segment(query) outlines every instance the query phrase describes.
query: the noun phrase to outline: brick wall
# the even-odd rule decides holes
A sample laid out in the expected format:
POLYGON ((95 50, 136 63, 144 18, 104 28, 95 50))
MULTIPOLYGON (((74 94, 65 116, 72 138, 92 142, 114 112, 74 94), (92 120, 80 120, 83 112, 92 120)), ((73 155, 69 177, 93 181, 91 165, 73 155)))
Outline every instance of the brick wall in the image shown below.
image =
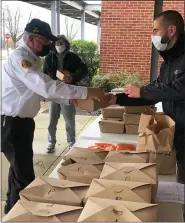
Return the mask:
MULTIPOLYGON (((151 53, 151 37, 153 18, 154 1, 150 0, 146 1, 126 1, 113 1, 103 0, 102 3, 101 46, 100 51, 100 74, 104 74, 111 71, 116 71, 125 70, 133 72, 140 72, 142 75, 144 80, 147 81, 149 80, 150 65, 151 53)), ((173 1, 164 1, 164 6, 163 10, 171 9, 179 11, 184 16, 184 0, 173 1)))

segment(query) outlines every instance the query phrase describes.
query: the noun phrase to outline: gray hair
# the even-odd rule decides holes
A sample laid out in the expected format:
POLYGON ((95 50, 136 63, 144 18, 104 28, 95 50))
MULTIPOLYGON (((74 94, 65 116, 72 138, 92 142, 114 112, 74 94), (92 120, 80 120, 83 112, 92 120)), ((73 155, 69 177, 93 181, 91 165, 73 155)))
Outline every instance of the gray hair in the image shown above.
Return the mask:
POLYGON ((26 42, 27 42, 28 38, 31 36, 39 37, 39 35, 25 31, 24 32, 23 37, 23 41, 26 42))
POLYGON ((29 32, 25 31, 23 35, 23 40, 26 42, 27 39, 29 38, 30 34, 29 32))

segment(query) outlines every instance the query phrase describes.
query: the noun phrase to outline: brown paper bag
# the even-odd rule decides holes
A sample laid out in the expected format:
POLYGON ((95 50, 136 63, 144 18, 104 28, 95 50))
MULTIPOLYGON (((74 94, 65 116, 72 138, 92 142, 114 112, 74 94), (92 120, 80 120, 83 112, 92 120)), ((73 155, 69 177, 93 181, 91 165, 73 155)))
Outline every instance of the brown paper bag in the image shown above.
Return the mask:
POLYGON ((101 110, 102 112, 102 117, 105 118, 117 118, 121 119, 123 118, 124 108, 125 107, 117 106, 112 106, 105 108, 101 110))
POLYGON ((116 180, 124 181, 143 182, 152 184, 152 201, 154 202, 156 196, 158 181, 157 173, 156 164, 150 163, 115 163, 111 162, 109 163, 105 163, 104 167, 100 176, 101 179, 116 180))
POLYGON ((139 114, 123 114, 123 121, 124 121, 126 125, 135 125, 139 126, 140 119, 141 115, 139 114))
POLYGON ((124 152, 114 151, 110 151, 106 158, 105 157, 105 162, 111 162, 128 163, 148 163, 149 161, 149 152, 124 152))
POLYGON ((111 120, 106 120, 104 119, 100 121, 99 122, 100 131, 103 133, 108 133, 123 134, 125 131, 125 127, 124 122, 120 120, 121 121, 111 120))
POLYGON ((155 162, 157 165, 157 173, 160 175, 171 175, 176 174, 176 156, 175 151, 171 151, 173 152, 165 153, 154 153, 150 152, 150 155, 149 162, 155 162))
POLYGON ((94 178, 99 178, 101 171, 96 168, 95 166, 91 165, 75 163, 75 164, 68 165, 66 166, 62 166, 62 167, 58 169, 58 174, 60 179, 73 181, 75 182, 79 182, 83 183, 90 184, 94 178))
POLYGON ((174 134, 175 124, 173 120, 169 117, 165 115, 162 113, 156 113, 158 114, 152 116, 148 115, 141 115, 141 119, 139 127, 139 132, 138 141, 136 149, 138 151, 151 151, 150 158, 150 162, 156 162, 157 164, 157 168, 158 174, 166 175, 169 174, 174 174, 176 171, 176 158, 175 153, 173 150, 173 144, 174 134))
POLYGON ((97 198, 90 197, 88 200, 78 220, 78 222, 156 222, 157 218, 157 205, 155 204, 142 203, 125 201, 113 200, 97 198))
POLYGON ((139 128, 139 133, 137 145, 137 150, 140 151, 148 151, 160 153, 161 152, 171 152, 173 147, 174 132, 175 128, 175 124, 173 120, 168 116, 163 114, 164 113, 158 113, 154 115, 146 115, 142 114, 141 116, 139 128))
POLYGON ((107 155, 109 153, 106 151, 94 150, 90 150, 86 148, 82 148, 72 147, 74 148, 70 150, 64 157, 65 159, 68 158, 84 158, 91 159, 97 161, 103 161, 107 155))
POLYGON ((137 135, 138 135, 138 127, 140 126, 136 125, 127 125, 126 123, 125 128, 126 130, 126 134, 137 135))
POLYGON ((126 181, 107 180, 101 179, 94 179, 91 184, 89 189, 85 197, 84 201, 86 204, 87 199, 90 197, 95 197, 107 199, 120 200, 127 201, 142 202, 151 203, 151 193, 152 185, 147 183, 132 182, 126 181))
POLYGON ((5 217, 3 220, 5 222, 76 222, 80 215, 82 210, 82 207, 69 206, 56 204, 44 203, 40 203, 23 200, 19 200, 15 205, 5 217))
POLYGON ((46 203, 62 204, 66 205, 81 206, 83 198, 84 198, 89 186, 88 184, 85 184, 74 182, 64 180, 60 180, 52 178, 42 177, 44 178, 38 177, 26 188, 20 192, 20 198, 22 199, 24 198, 30 201, 32 201, 46 203))
POLYGON ((70 159, 66 159, 62 164, 62 166, 66 166, 77 163, 80 164, 90 165, 95 167, 100 171, 102 171, 104 165, 104 161, 97 161, 92 159, 86 158, 68 158, 70 159))

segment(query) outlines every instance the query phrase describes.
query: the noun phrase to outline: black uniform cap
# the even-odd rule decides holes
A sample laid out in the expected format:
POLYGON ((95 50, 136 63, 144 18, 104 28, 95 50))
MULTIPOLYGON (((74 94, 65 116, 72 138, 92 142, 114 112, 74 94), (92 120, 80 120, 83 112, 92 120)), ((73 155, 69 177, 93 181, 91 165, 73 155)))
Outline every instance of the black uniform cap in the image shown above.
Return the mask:
POLYGON ((49 24, 38 19, 32 19, 26 26, 25 31, 28 31, 26 32, 37 34, 42 36, 48 40, 52 41, 56 41, 57 39, 57 37, 52 34, 51 29, 49 24))

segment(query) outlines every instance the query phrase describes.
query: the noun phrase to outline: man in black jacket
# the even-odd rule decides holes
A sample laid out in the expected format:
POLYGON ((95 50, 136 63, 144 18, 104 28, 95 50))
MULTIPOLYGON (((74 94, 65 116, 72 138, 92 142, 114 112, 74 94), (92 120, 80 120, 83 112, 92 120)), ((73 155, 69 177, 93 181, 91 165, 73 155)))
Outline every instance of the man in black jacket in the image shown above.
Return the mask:
MULTIPOLYGON (((57 79, 56 74, 57 70, 63 73, 65 82, 76 86, 78 82, 85 78, 88 74, 88 70, 86 66, 78 56, 72 52, 70 52, 70 44, 64 35, 58 35, 58 41, 55 42, 55 45, 52 50, 45 59, 44 67, 43 72, 48 75, 55 80, 57 79)), ((67 137, 67 142, 70 147, 75 143, 75 115, 76 113, 75 106, 71 104, 69 105, 53 103, 52 101, 49 106, 49 113, 50 117, 48 131, 48 146, 47 151, 50 153, 55 151, 56 137, 56 133, 58 121, 60 117, 60 112, 62 112, 65 122, 67 137)))
POLYGON ((176 127, 175 132, 174 145, 176 152, 178 170, 177 177, 178 182, 185 184, 185 43, 184 22, 181 14, 176 11, 169 10, 163 12, 158 16, 156 18, 154 22, 152 41, 154 45, 158 50, 164 61, 161 66, 160 70, 160 74, 156 81, 141 88, 137 86, 133 85, 128 85, 124 87, 125 94, 121 94, 117 96, 118 97, 112 101, 116 100, 116 103, 123 106, 136 105, 134 106, 141 105, 154 104, 158 102, 162 102, 163 108, 164 113, 169 116, 175 121, 176 127))

